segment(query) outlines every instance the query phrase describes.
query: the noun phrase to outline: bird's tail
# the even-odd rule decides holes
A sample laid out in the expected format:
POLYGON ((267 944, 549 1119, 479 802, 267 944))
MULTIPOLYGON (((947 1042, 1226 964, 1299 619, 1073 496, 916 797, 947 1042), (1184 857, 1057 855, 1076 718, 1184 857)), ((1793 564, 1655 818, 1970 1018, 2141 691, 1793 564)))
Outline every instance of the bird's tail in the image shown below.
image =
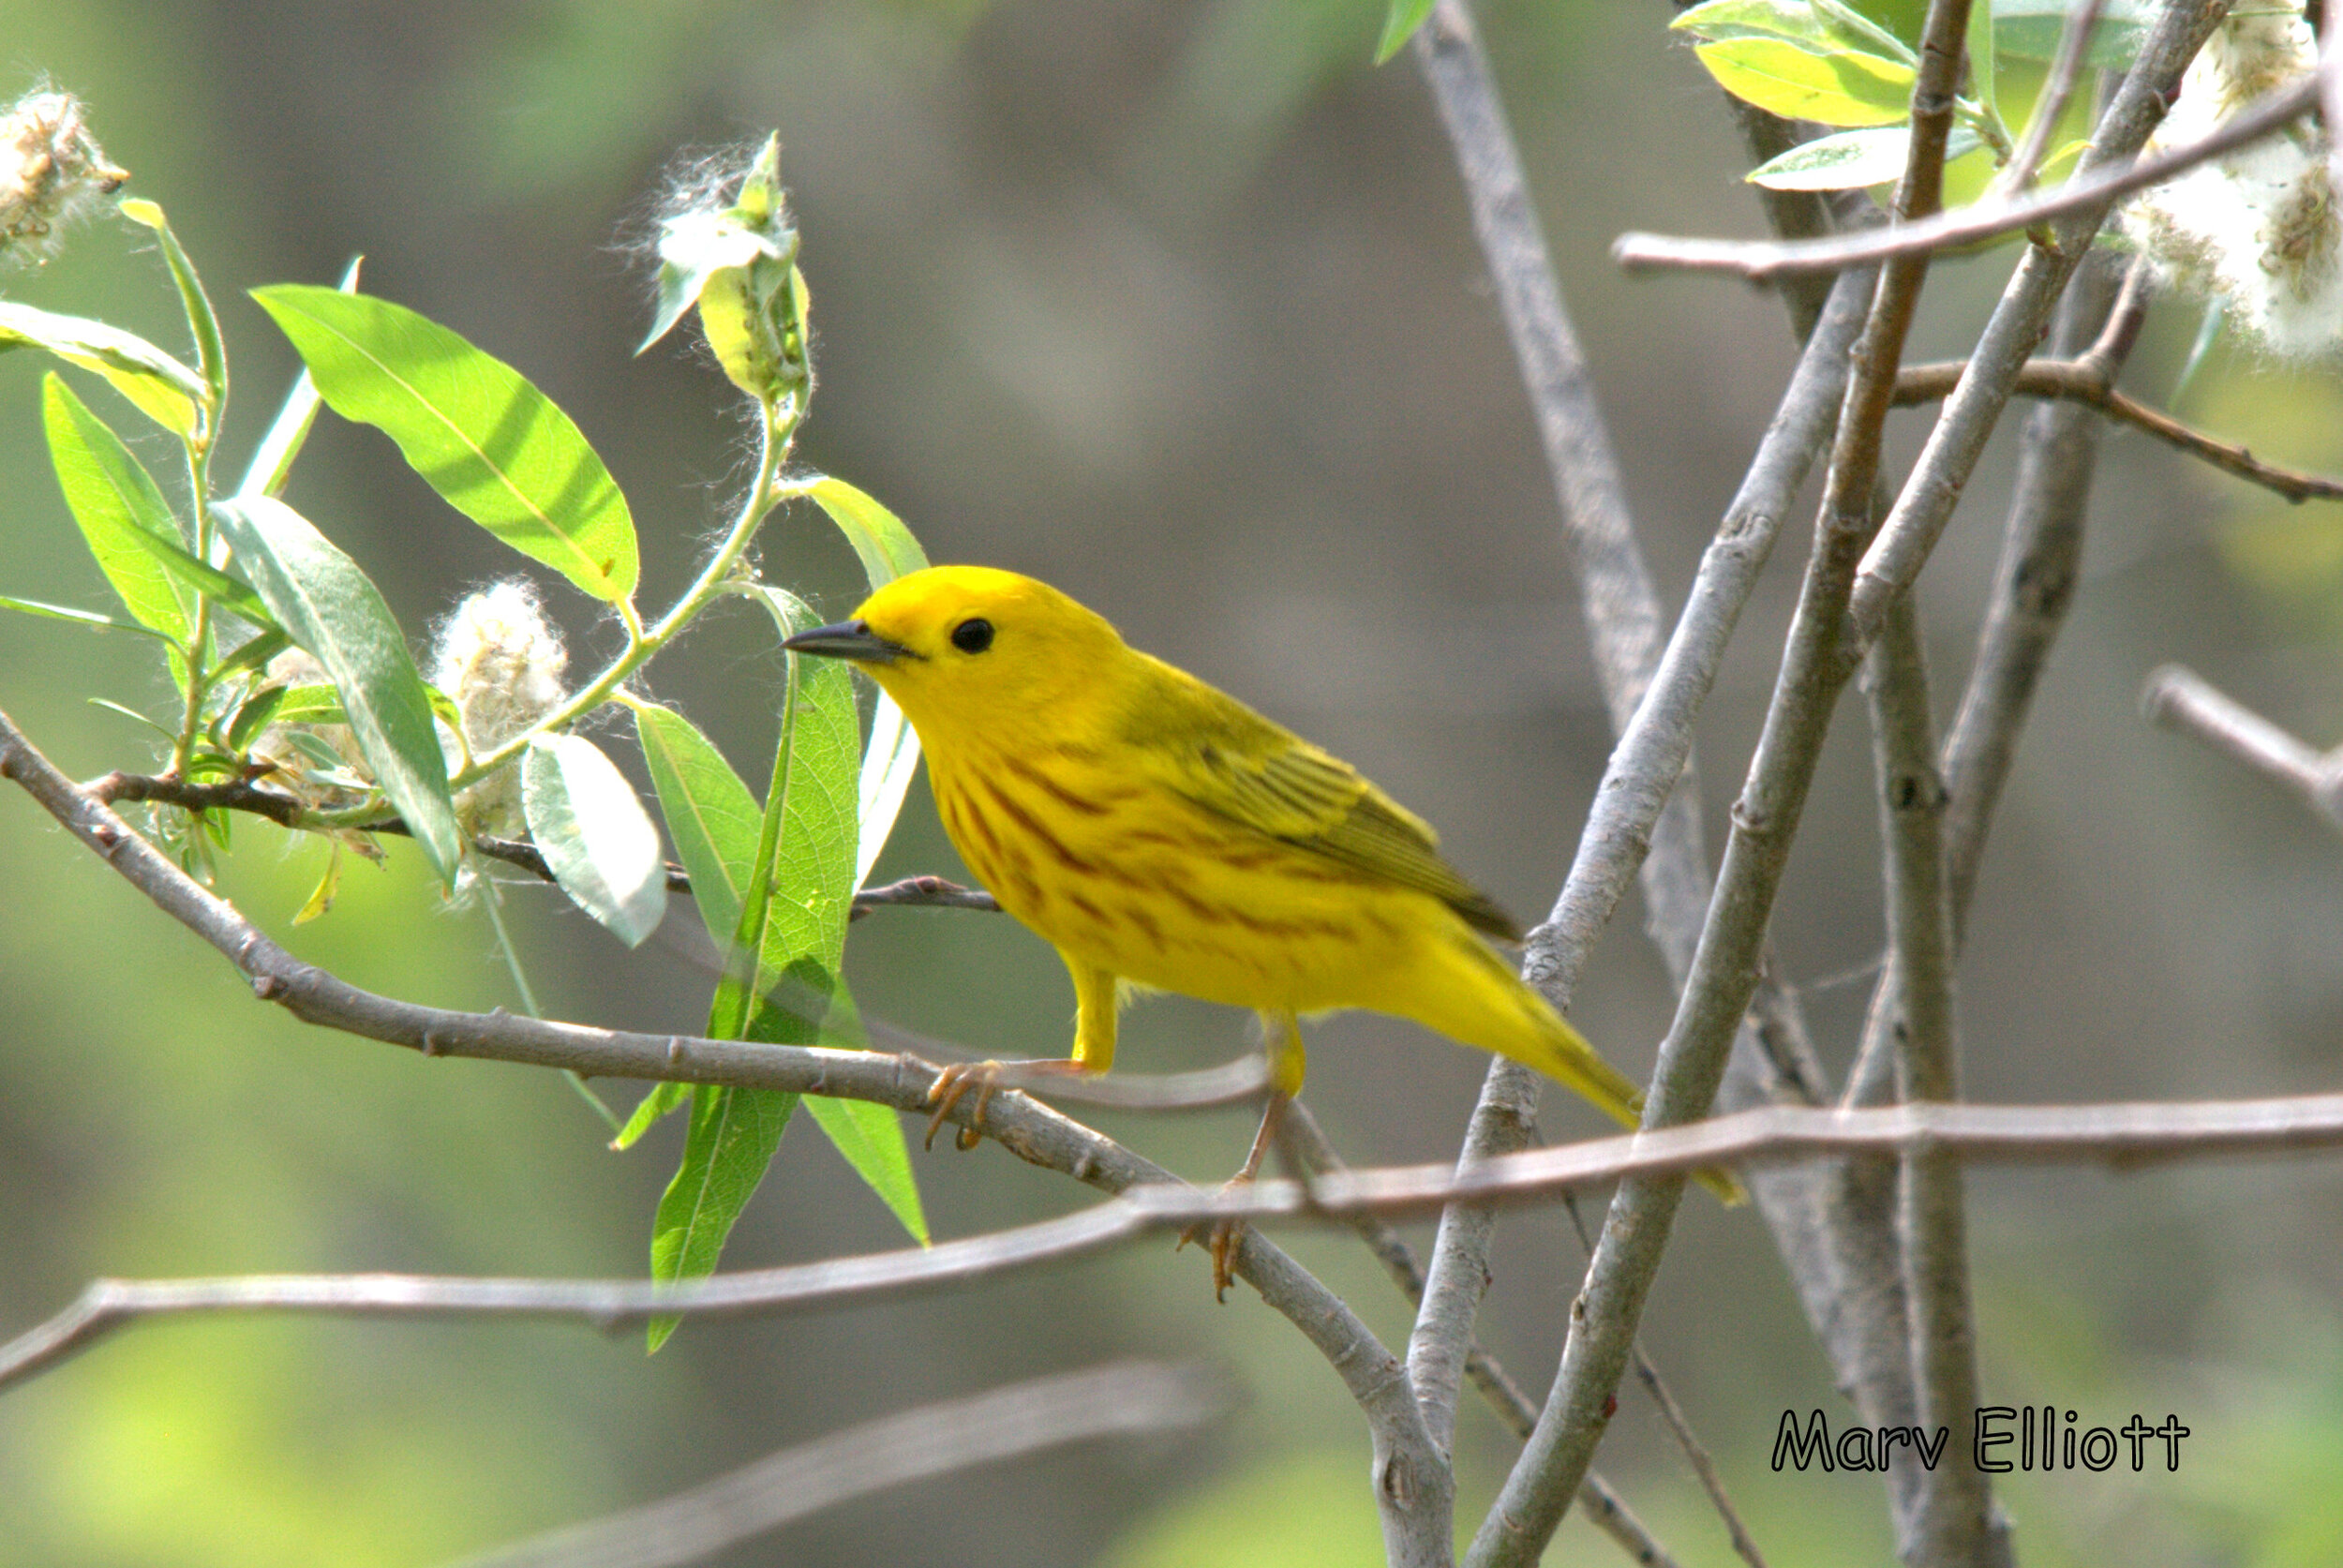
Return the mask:
MULTIPOLYGON (((1419 1021, 1463 1042, 1507 1056, 1567 1086, 1630 1130, 1639 1127, 1645 1097, 1634 1082, 1604 1059, 1584 1037, 1480 940, 1461 933, 1455 947, 1466 971, 1442 987, 1439 1016, 1419 1016, 1419 1021)), ((1709 1167, 1694 1174, 1729 1207, 1747 1203, 1749 1194, 1728 1172, 1709 1167)))

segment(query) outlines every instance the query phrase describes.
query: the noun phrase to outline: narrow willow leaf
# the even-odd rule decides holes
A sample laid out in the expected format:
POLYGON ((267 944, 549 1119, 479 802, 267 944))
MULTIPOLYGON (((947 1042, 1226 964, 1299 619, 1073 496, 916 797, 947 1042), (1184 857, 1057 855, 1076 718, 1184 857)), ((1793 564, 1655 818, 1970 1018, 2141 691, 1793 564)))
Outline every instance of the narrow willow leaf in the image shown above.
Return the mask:
MULTIPOLYGON (((2069 14, 2078 8, 2078 0, 1998 0, 1992 7, 1996 48, 2014 57, 2049 61, 2055 59, 2069 14)), ((2159 7, 2149 0, 2104 0, 2086 44, 2085 64, 2097 69, 2124 70, 2130 67, 2159 7)))
POLYGON ((689 1102, 694 1085, 679 1083, 664 1082, 655 1084, 644 1096, 609 1145, 613 1150, 623 1151, 630 1148, 659 1120, 689 1102))
POLYGON ((38 617, 62 620, 100 631, 125 631, 150 637, 164 638, 164 634, 138 623, 75 607, 0 594, 0 607, 38 617))
POLYGON ((154 559, 166 571, 189 589, 208 595, 216 602, 263 631, 275 628, 275 620, 264 603, 248 585, 216 567, 210 566, 170 539, 142 530, 133 530, 120 536, 154 559))
POLYGON ((1697 45, 1694 53, 1724 90, 1772 113, 1839 127, 1894 124, 1907 119, 1915 74, 1913 67, 1876 56, 1851 52, 1819 53, 1780 37, 1747 37, 1697 45))
MULTIPOLYGON (((312 376, 305 366, 275 419, 255 452, 237 492, 239 496, 256 494, 279 495, 291 469, 308 436, 321 403, 312 376)), ((363 258, 352 258, 336 288, 340 293, 355 293, 363 258)))
POLYGON ((241 755, 259 733, 276 720, 292 688, 280 685, 263 685, 238 705, 221 739, 229 751, 241 755))
POLYGON ((216 315, 192 263, 170 226, 162 208, 152 201, 127 198, 118 204, 123 217, 157 231, 167 265, 178 289, 199 356, 199 368, 206 384, 212 421, 215 425, 227 401, 228 373, 225 349, 216 315))
POLYGON ((1969 8, 1964 43, 1971 92, 1988 120, 1998 123, 2000 113, 1996 82, 1993 7, 1985 0, 1979 0, 1969 8))
POLYGON ((560 886, 573 902, 631 948, 640 945, 659 925, 666 907, 665 873, 659 836, 632 787, 609 758, 589 740, 573 734, 533 737, 523 764, 523 803, 531 838, 543 853, 560 886))
POLYGON ((311 893, 292 918, 291 924, 302 925, 321 918, 330 910, 338 893, 342 869, 342 846, 340 843, 329 840, 331 847, 327 865, 311 893))
POLYGON ((349 722, 336 689, 330 685, 297 685, 280 688, 284 694, 273 721, 282 724, 341 725, 349 722))
POLYGON ((1428 19, 1435 0, 1389 0, 1382 29, 1376 46, 1373 60, 1376 66, 1385 65, 1428 19))
POLYGON ((890 696, 881 692, 873 706, 870 737, 863 754, 858 787, 858 852, 854 886, 858 891, 865 886, 891 831, 917 770, 920 754, 918 738, 890 696))
POLYGON ((1710 42, 1744 38, 1771 38, 1794 43, 1819 54, 1841 52, 1868 55, 1917 67, 1918 56, 1910 44, 1892 30, 1841 0, 1709 0, 1686 9, 1669 23, 1670 28, 1710 42))
POLYGON ((104 698, 93 697, 86 699, 90 705, 126 717, 157 733, 167 741, 175 743, 177 738, 174 732, 145 715, 122 704, 104 698))
POLYGON ((377 589, 355 563, 289 506, 263 495, 219 502, 213 509, 224 536, 277 622, 325 668, 341 694, 351 727, 382 793, 405 822, 444 885, 452 885, 463 854, 430 703, 402 633, 377 589))
MULTIPOLYGON (((1809 141, 1763 164, 1744 177, 1750 182, 1770 188, 1791 190, 1831 190, 1861 187, 1893 182, 1903 177, 1908 157, 1910 127, 1899 125, 1844 131, 1809 141)), ((1983 143, 1974 132, 1955 127, 1948 140, 1948 162, 1977 148, 1983 143)))
POLYGON ((68 507, 100 569, 130 612, 142 624, 184 646, 193 635, 190 601, 160 561, 131 535, 142 533, 178 545, 181 537, 176 521, 154 479, 114 432, 82 402, 61 377, 51 371, 43 380, 43 416, 52 464, 68 507))
POLYGON ((515 371, 448 329, 387 300, 313 286, 278 285, 253 291, 300 352, 326 403, 345 418, 376 426, 392 437, 408 461, 452 506, 520 552, 560 572, 586 592, 609 604, 631 598, 638 572, 635 532, 624 497, 571 418, 515 371))
POLYGON ((713 744, 681 714, 649 703, 632 705, 637 735, 670 840, 691 880, 694 901, 711 939, 721 951, 728 948, 738 922, 744 883, 754 857, 762 813, 753 794, 713 744))
POLYGON ((900 576, 926 568, 930 562, 915 536, 888 508, 854 485, 834 477, 823 477, 806 490, 843 532, 858 555, 873 590, 900 576))
MULTIPOLYGON (((714 1271, 732 1225, 759 1184, 798 1098, 783 1092, 700 1085, 692 1091, 692 1113, 683 1159, 655 1212, 650 1258, 650 1278, 663 1283, 704 1277, 714 1271)), ((647 1349, 654 1353, 675 1331, 677 1318, 655 1319, 647 1330, 647 1349)))
POLYGON ((59 358, 102 376, 137 408, 183 440, 195 441, 201 432, 201 409, 209 391, 200 377, 173 356, 142 338, 102 322, 48 312, 17 302, 0 300, 0 351, 25 345, 43 349, 59 358))
MULTIPOLYGON (((911 1236, 922 1246, 930 1245, 931 1235, 913 1170, 900 1113, 890 1107, 873 1102, 816 1095, 805 1098, 808 1111, 843 1157, 868 1184, 911 1236)), ((825 1032, 833 1043, 861 1048, 866 1044, 858 1012, 842 987, 825 1032)))

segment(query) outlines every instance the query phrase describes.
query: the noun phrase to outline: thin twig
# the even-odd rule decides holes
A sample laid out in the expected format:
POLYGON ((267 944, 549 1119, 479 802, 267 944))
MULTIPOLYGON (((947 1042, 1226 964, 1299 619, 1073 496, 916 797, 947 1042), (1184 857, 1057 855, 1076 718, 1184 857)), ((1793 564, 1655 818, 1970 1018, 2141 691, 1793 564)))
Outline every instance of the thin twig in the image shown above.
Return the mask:
MULTIPOLYGON (((1464 0, 1440 0, 1414 39, 1416 57, 1448 136, 1543 445, 1576 575, 1589 641, 1615 731, 1625 728, 1658 663, 1664 626, 1657 594, 1637 544, 1615 451, 1569 317, 1488 63, 1464 0)), ((1495 1216, 1462 1208, 1443 1217, 1435 1238, 1423 1302, 1410 1341, 1409 1372, 1433 1440, 1445 1448, 1453 1439, 1459 1385, 1494 1241, 1495 1216)), ((1492 1062, 1459 1150, 1459 1169, 1525 1145, 1541 1091, 1540 1075, 1501 1056, 1492 1062)), ((1701 842, 1695 786, 1678 791, 1653 832, 1696 855, 1701 842)), ((1562 1009, 1575 985, 1578 964, 1543 962, 1535 949, 1525 959, 1525 976, 1562 1009)), ((1670 913, 1686 890, 1664 880, 1684 856, 1655 856, 1646 883, 1656 911, 1670 913)))
POLYGON ((2006 193, 2018 194, 2029 189, 2049 148, 2049 143, 2080 79, 2088 54, 2088 43, 2103 6, 2103 0, 2082 0, 2067 12, 2049 76, 2037 97, 2023 139, 1998 183, 2006 193))
MULTIPOLYGON (((2080 360, 2031 360, 2020 371, 2011 390, 2018 396, 2074 401, 2097 410, 2109 417, 2144 432, 2233 476, 2264 487, 2296 503, 2311 499, 2343 500, 2343 480, 2282 468, 2257 458, 2246 446, 2220 441, 2110 386, 2097 367, 2080 360)), ((1966 361, 1911 366, 1900 374, 1895 399, 1898 406, 1913 406, 1948 396, 1966 368, 1966 361)))
MULTIPOLYGON (((1882 816, 1889 967, 1880 989, 1894 1009, 1901 1087, 1905 1100, 1951 1102, 1960 1098, 1953 974, 1955 949, 1945 875, 1943 829, 1946 795, 1939 772, 1917 607, 1908 594, 1891 609, 1884 634, 1869 656, 1867 682, 1882 816)), ((1920 1428, 1955 1424, 1979 1404, 1973 1311, 1970 1299, 1962 1181, 1958 1160, 1922 1152, 1903 1164, 1899 1231, 1920 1428)), ((1907 1557, 1915 1562, 1989 1565, 2014 1561, 2007 1523, 1994 1510, 1990 1485, 1965 1448, 1922 1474, 1907 1557)))
MULTIPOLYGON (((1660 1057, 1645 1115, 1646 1128, 1683 1124, 1707 1113, 1757 983, 1767 924, 1843 669, 1839 645, 1845 589, 1869 531, 1879 446, 1898 359, 1927 263, 1924 258, 1901 257, 1884 268, 1846 384, 1823 511, 1776 693, 1734 822, 1694 959, 1660 1057)), ((1599 1443, 1682 1194, 1680 1179, 1624 1182, 1612 1201, 1541 1421, 1466 1554, 1467 1568, 1526 1568, 1542 1555, 1599 1443)), ((1968 0, 1932 0, 1923 31, 1906 169, 1895 201, 1899 218, 1920 217, 1937 205, 1961 63, 1968 0)))
MULTIPOLYGON (((1634 1350, 1634 1366, 1659 1415, 1724 1523, 1735 1550, 1753 1568, 1768 1568, 1765 1560, 1726 1492, 1712 1458, 1691 1426, 1688 1417, 1638 1339, 1634 1350)), ((1594 1247, 1574 1195, 1566 1192, 1561 1199, 1583 1252, 1590 1256, 1594 1247)))
POLYGON ((2219 752, 2304 798, 2331 825, 2343 831, 2343 748, 2322 754, 2267 719, 2230 698, 2184 667, 2167 665, 2149 677, 2142 697, 2142 709, 2154 722, 2192 734, 2219 752))
MULTIPOLYGON (((1857 650, 1876 635, 1888 603, 1913 582, 1944 529, 2030 352, 2040 340, 2053 306, 2110 209, 2102 198, 2052 225, 2049 244, 2030 243, 1969 356, 1969 369, 1950 395, 1906 482, 1863 560, 1851 595, 1849 617, 1857 650)), ((2099 171, 2127 164, 2163 117, 2187 65, 2228 8, 2228 0, 2206 0, 2199 5, 2172 4, 2161 13, 2084 153, 2075 185, 2088 185, 2099 171)))
POLYGON ((653 1503, 557 1531, 465 1560, 460 1568, 666 1568, 694 1561, 820 1510, 899 1486, 1090 1440, 1196 1427, 1226 1412, 1231 1398, 1212 1379, 1196 1371, 1155 1363, 1128 1362, 1009 1385, 968 1398, 944 1401, 826 1435, 653 1503))
MULTIPOLYGON (((1754 1168, 1800 1159, 1947 1153, 1970 1163, 2101 1164, 2119 1173, 2182 1160, 2343 1151, 2343 1093, 2253 1100, 2109 1103, 2050 1107, 1918 1102, 1857 1112, 1782 1106, 1504 1157, 1460 1179, 1448 1164, 1358 1169, 1301 1183, 1278 1178, 1209 1194, 1172 1181, 1130 1187, 1110 1201, 1070 1216, 927 1247, 725 1274, 669 1286, 638 1279, 440 1278, 393 1275, 261 1276, 92 1283, 71 1307, 0 1347, 0 1388, 29 1379, 126 1324, 158 1317, 262 1312, 378 1317, 486 1316, 574 1319, 606 1330, 669 1314, 711 1317, 790 1313, 932 1292, 1097 1253, 1142 1237, 1216 1221, 1346 1223, 1360 1213, 1421 1219, 1457 1201, 1532 1203, 1620 1181, 1725 1164, 1754 1168)), ((783 1059, 807 1054, 810 1048, 767 1047, 783 1059)), ((1271 1250, 1255 1235, 1247 1249, 1271 1250)))
MULTIPOLYGON (((255 993, 307 1022, 440 1056, 475 1056, 566 1068, 589 1076, 734 1084, 862 1098, 916 1113, 926 1110, 933 1066, 900 1054, 612 1031, 496 1013, 477 1014, 422 1007, 361 990, 284 950, 225 901, 196 883, 112 813, 64 775, 0 712, 0 775, 15 782, 127 881, 250 977, 255 993)), ((1247 1233, 1235 1249, 1231 1267, 1325 1356, 1363 1411, 1374 1441, 1377 1472, 1390 1509, 1405 1510, 1446 1471, 1446 1460, 1425 1433, 1402 1366, 1343 1301, 1266 1239, 1247 1233)), ((982 1130, 1020 1157, 1112 1193, 1147 1184, 1184 1185, 1161 1167, 1020 1093, 995 1095, 983 1108, 982 1130)), ((948 1118, 965 1127, 978 1112, 967 1096, 948 1118)))
MULTIPOLYGON (((1612 1540, 1640 1568, 1676 1568, 1676 1561, 1602 1474, 1590 1470, 1577 1500, 1587 1520, 1612 1540)), ((1464 1374, 1515 1437, 1526 1438, 1535 1426, 1536 1405, 1497 1359, 1476 1341, 1470 1346, 1464 1374)), ((1374 1213, 1364 1212, 1349 1217, 1349 1222, 1382 1263, 1387 1274, 1412 1304, 1422 1305, 1425 1278, 1411 1249, 1393 1227, 1374 1213)), ((1315 1172, 1333 1173, 1349 1171, 1307 1107, 1298 1101, 1289 1106, 1280 1129, 1292 1135, 1315 1172)))
MULTIPOLYGON (((349 831, 311 818, 313 814, 298 799, 243 780, 198 784, 176 778, 115 771, 82 786, 101 803, 149 802, 171 804, 189 811, 230 810, 261 815, 289 829, 321 831, 349 831)), ((999 904, 987 890, 962 887, 938 875, 915 875, 856 893, 848 918, 858 920, 878 907, 932 907, 999 912, 999 904)), ((519 868, 546 882, 556 881, 554 873, 534 843, 484 835, 473 838, 470 847, 481 856, 519 868)), ((688 873, 672 861, 663 866, 668 891, 687 895, 692 891, 688 873)), ((366 825, 363 832, 404 837, 411 833, 406 822, 395 817, 366 825)))
POLYGON ((2077 176, 2053 191, 2021 199, 1988 200, 1927 221, 1903 223, 1865 233, 1805 242, 1739 242, 1676 238, 1639 232, 1625 233, 1613 243, 1613 258, 1630 271, 1678 270, 1730 273, 1755 282, 1800 273, 1826 272, 1964 246, 2082 214, 2096 229, 2096 214, 2124 197, 2270 135, 2316 107, 2321 84, 2313 75, 2270 93, 2199 141, 2133 161, 2138 142, 2120 155, 2122 162, 2086 153, 2077 176))

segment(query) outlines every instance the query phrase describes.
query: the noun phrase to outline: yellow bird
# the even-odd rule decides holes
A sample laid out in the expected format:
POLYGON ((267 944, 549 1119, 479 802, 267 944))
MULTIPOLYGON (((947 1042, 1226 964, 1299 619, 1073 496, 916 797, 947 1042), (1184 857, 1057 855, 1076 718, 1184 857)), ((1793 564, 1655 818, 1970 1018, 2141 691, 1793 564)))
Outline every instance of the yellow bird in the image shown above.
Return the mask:
MULTIPOLYGON (((1284 1104, 1302 1088, 1306 1060, 1296 1017, 1353 1007, 1408 1018, 1459 1042, 1513 1058, 1563 1083, 1632 1129, 1643 1097, 1485 942, 1520 940, 1515 922, 1440 858, 1434 830, 1348 765, 1197 679, 1127 644, 1109 621, 1047 584, 1002 570, 950 565, 918 571, 877 590, 848 620, 788 637, 790 650, 853 661, 891 695, 918 733, 943 824, 964 859, 1007 911, 1052 944, 1069 968, 1079 1005, 1070 1058, 1016 1065, 1021 1071, 1105 1072, 1114 1058, 1119 1004, 1131 987, 1170 991, 1258 1011, 1266 1025, 1274 1094, 1238 1182, 1253 1178, 1284 1104)), ((1001 1063, 948 1067, 931 1091, 938 1121, 974 1083, 989 1093, 1001 1063)), ((1232 1229, 1214 1234, 1216 1284, 1225 1288, 1232 1229)), ((1723 1172, 1702 1173, 1731 1202, 1740 1195, 1723 1172)))

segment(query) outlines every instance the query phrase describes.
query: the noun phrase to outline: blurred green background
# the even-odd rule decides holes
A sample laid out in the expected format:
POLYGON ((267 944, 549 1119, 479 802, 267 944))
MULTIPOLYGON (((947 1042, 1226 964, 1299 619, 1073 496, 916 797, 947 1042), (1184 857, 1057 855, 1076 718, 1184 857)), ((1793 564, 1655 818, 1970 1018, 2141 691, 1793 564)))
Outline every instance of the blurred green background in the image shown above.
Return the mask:
MULTIPOLYGON (((1170 657, 1348 756, 1440 827, 1456 861, 1517 912, 1542 913, 1564 871, 1606 743, 1544 470, 1446 151, 1410 62, 1366 67, 1380 8, 1363 0, 523 1, 497 4, 0 2, 12 93, 44 71, 86 98, 105 146, 170 213, 224 310, 238 381, 225 454, 239 465, 292 374, 292 355, 243 291, 366 261, 366 282, 515 364, 573 412, 629 492, 646 544, 646 604, 675 590, 746 476, 747 427, 709 366, 671 346, 631 359, 649 312, 640 240, 679 157, 779 129, 803 231, 822 384, 799 454, 893 505, 938 559, 996 562, 1051 577, 1170 657)), ((132 1331, 0 1400, 0 1565, 423 1564, 681 1487, 783 1444, 933 1399, 1139 1350, 1231 1364, 1251 1400, 1209 1435, 1095 1444, 836 1508, 722 1561, 1299 1568, 1377 1560, 1364 1433, 1330 1370, 1249 1293, 1215 1307, 1200 1258, 1157 1245, 938 1300, 687 1330, 660 1356, 568 1326, 222 1322, 132 1331)), ((2107 441, 2083 588, 1992 838, 1962 974, 1967 1092, 1993 1100, 2261 1094, 2331 1088, 2343 1050, 2343 855, 2306 810, 2137 717, 2143 674, 2178 658, 2322 744, 2343 735, 2343 513, 2271 501, 2131 436, 2107 441)), ((7 790, 0 820, 0 1333, 32 1325, 93 1277, 302 1269, 631 1275, 678 1144, 674 1123, 622 1157, 559 1080, 526 1069, 438 1062, 298 1026, 7 790)), ((2007 1478, 2028 1562, 2331 1564, 2343 1547, 2343 1172, 2313 1159, 2113 1177, 2083 1170, 1978 1174, 1972 1226, 1989 1397, 2187 1422, 2182 1471, 2007 1478)), ((1676 602, 1792 363, 1778 305, 1717 280, 1627 281, 1604 259, 1619 229, 1755 233, 1727 114, 1658 5, 1495 3, 1484 21, 1657 575, 1676 602)), ((1837 1404, 1758 1221, 1689 1203, 1645 1334, 1774 1562, 1878 1562, 1888 1540, 1873 1480, 1767 1471, 1781 1410, 1837 1404)), ((866 1012, 989 1053, 1059 1051, 1072 1001, 1054 956, 1006 920, 898 912, 858 925, 847 960, 866 1012)), ((470 586, 520 563, 435 500, 378 434, 324 418, 289 496, 374 572, 416 639, 470 586)), ((1866 739, 1850 703, 1814 798, 1775 933, 1836 1067, 1858 1023, 1881 933, 1866 739)), ((1319 1029, 1309 1102, 1354 1162, 1438 1159, 1452 1152, 1485 1063, 1398 1023, 1359 1016, 1319 1029)), ((362 984, 451 1006, 515 1003, 478 912, 445 912, 405 849, 288 941, 362 984)), ((162 702, 143 647, 12 616, 0 620, 0 705, 75 775, 148 761, 143 732, 83 701, 162 702)), ((510 900, 545 1005, 558 1016, 670 1030, 703 1019, 709 978, 657 943, 630 955, 541 888, 510 900)), ((40 450, 34 358, 0 360, 0 591, 102 604, 40 450)), ((901 1245, 878 1203, 801 1125, 731 1245, 738 1267, 901 1245)), ((716 615, 649 678, 761 779, 779 672, 761 615, 716 615)), ((2217 352, 2181 411, 2272 459, 2343 468, 2343 392, 2217 352)), ((144 232, 110 219, 0 290, 179 342, 175 304, 144 232)), ((1483 1333, 1530 1388, 1549 1378, 1578 1251, 1557 1213, 1507 1221, 1483 1333)), ((1806 536, 1798 517, 1751 611, 1701 733, 1712 838, 1755 733, 1806 536)), ((1922 585, 1944 712, 1963 671, 1999 530, 2013 419, 1922 585)), ((1632 1388, 1601 1463, 1687 1564, 1728 1561, 1724 1533, 1632 1388)), ((1066 1210, 1082 1196, 992 1146, 917 1161, 939 1236, 1066 1210)), ((1640 1076, 1669 1012, 1664 975, 1626 909, 1576 1004, 1585 1032, 1640 1076)), ((1140 1071, 1205 1065, 1245 1045, 1238 1016, 1168 999, 1132 1015, 1124 1061, 1140 1071)), ((222 887, 281 935, 321 854, 246 825, 222 887)), ((1240 1157, 1250 1113, 1100 1124, 1183 1172, 1216 1179, 1240 1157)), ((827 523, 806 512, 768 526, 765 571, 846 609, 858 575, 827 523)), ((2007 270, 2007 251, 1939 268, 1914 352, 1957 353, 2007 270)), ((1354 1241, 1303 1234, 1292 1245, 1396 1343, 1401 1304, 1354 1241)), ((2161 400, 2186 355, 2194 312, 2160 307, 2127 384, 2161 400)), ((1514 1445, 1475 1406, 1460 1422, 1468 1517, 1492 1491, 1514 1445)), ((921 791, 881 873, 959 870, 921 791)), ((553 587, 580 668, 614 640, 574 593, 553 587)), ((1616 1561, 1574 1520, 1550 1559, 1616 1561)), ((1593 1132, 1591 1113, 1555 1098, 1551 1132, 1593 1132)))

